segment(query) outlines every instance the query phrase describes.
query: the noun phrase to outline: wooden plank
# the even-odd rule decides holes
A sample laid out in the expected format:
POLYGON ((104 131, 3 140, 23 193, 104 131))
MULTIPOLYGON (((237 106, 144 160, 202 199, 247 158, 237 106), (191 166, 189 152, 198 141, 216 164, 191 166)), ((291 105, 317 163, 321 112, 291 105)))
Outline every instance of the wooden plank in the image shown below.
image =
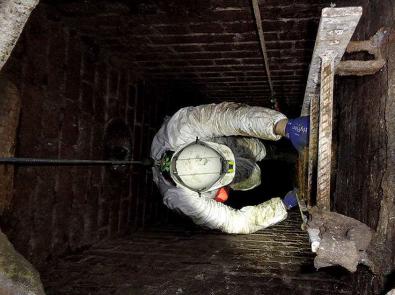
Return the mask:
POLYGON ((333 80, 335 69, 339 63, 353 34, 362 14, 362 7, 354 7, 332 8, 323 8, 319 26, 306 86, 304 100, 301 113, 302 116, 311 115, 309 154, 308 161, 304 167, 308 167, 303 194, 308 205, 313 205, 313 194, 315 169, 318 165, 317 178, 317 203, 321 208, 330 209, 330 188, 332 125, 333 91, 333 80), (320 98, 318 99, 318 92, 321 84, 320 98))
POLYGON ((345 7, 341 8, 323 8, 316 40, 309 72, 301 115, 305 116, 309 114, 310 102, 311 97, 316 93, 316 90, 319 86, 320 79, 319 79, 321 63, 321 56, 330 50, 335 54, 334 66, 336 67, 342 57, 351 38, 362 14, 362 7, 345 7))

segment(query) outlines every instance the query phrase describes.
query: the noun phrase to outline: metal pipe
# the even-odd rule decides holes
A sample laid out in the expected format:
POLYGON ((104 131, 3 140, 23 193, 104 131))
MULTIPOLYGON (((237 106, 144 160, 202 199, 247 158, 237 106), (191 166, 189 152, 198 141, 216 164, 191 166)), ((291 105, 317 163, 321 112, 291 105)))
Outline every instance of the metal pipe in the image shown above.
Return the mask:
POLYGON ((261 16, 259 8, 258 0, 252 0, 252 2, 253 10, 257 27, 258 35, 259 37, 261 50, 264 58, 265 69, 267 74, 268 81, 271 93, 271 96, 274 97, 275 95, 272 81, 271 76, 268 59, 267 51, 265 42, 263 29, 262 24, 261 16))
POLYGON ((101 166, 124 165, 132 165, 134 164, 146 166, 150 166, 154 163, 150 159, 146 159, 142 161, 126 160, 118 161, 120 160, 87 160, 53 159, 48 159, 26 158, 9 157, 7 158, 0 158, 0 165, 10 165, 33 166, 101 166))

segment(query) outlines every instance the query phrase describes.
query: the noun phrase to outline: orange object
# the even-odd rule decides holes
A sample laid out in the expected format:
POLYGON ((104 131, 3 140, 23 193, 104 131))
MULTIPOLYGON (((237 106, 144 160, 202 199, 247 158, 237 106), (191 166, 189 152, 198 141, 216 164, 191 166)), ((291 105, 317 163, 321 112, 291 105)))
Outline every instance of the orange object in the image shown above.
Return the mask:
POLYGON ((213 199, 218 202, 222 202, 222 203, 226 201, 227 201, 228 197, 229 189, 227 187, 223 187, 219 189, 215 198, 213 199))

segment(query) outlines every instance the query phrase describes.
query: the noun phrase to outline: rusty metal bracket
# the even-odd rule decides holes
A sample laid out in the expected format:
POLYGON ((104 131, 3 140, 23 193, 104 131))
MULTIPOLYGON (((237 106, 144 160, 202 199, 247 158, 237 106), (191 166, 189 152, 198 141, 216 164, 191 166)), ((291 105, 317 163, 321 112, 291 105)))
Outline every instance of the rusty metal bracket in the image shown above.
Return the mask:
POLYGON ((299 181, 299 187, 302 188, 301 194, 301 198, 310 206, 314 205, 313 196, 314 180, 315 172, 317 176, 317 189, 316 202, 319 208, 330 210, 331 159, 333 98, 333 87, 335 70, 339 63, 353 34, 362 14, 362 7, 350 7, 336 8, 323 8, 307 82, 301 116, 310 115, 310 140, 308 153, 308 157, 302 157, 304 162, 300 167, 305 170, 298 174, 304 176, 299 181))
POLYGON ((389 33, 389 29, 381 28, 377 33, 368 40, 364 41, 351 41, 347 47, 346 51, 347 53, 366 52, 373 55, 374 59, 370 60, 345 60, 340 62, 336 69, 336 74, 341 76, 352 75, 361 76, 366 75, 370 75, 374 74, 380 70, 384 66, 386 62, 382 55, 381 48, 385 41, 386 37, 389 33))

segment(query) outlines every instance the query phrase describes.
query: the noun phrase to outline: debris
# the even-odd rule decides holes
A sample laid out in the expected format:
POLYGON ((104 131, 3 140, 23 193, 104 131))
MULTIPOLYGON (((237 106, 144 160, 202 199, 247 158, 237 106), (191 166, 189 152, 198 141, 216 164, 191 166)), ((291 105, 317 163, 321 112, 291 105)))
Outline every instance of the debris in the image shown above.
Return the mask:
MULTIPOLYGON (((324 267, 336 265, 342 266, 351 272, 355 272, 359 263, 368 265, 367 250, 371 242, 374 231, 362 222, 335 212, 331 212, 319 209, 315 207, 310 210, 311 217, 308 223, 308 231, 319 237, 319 241, 319 245, 315 244, 317 256, 314 261, 314 266, 318 269, 324 267)), ((313 243, 318 241, 317 237, 313 243)))
POLYGON ((386 258, 390 256, 391 249, 383 242, 380 233, 376 232, 365 224, 357 220, 335 212, 331 212, 314 207, 309 210, 310 218, 307 225, 307 229, 312 243, 312 249, 317 255, 314 261, 314 265, 317 269, 330 266, 339 265, 345 268, 351 272, 355 272, 359 263, 368 266, 374 274, 387 274, 391 272, 391 267, 386 258))

